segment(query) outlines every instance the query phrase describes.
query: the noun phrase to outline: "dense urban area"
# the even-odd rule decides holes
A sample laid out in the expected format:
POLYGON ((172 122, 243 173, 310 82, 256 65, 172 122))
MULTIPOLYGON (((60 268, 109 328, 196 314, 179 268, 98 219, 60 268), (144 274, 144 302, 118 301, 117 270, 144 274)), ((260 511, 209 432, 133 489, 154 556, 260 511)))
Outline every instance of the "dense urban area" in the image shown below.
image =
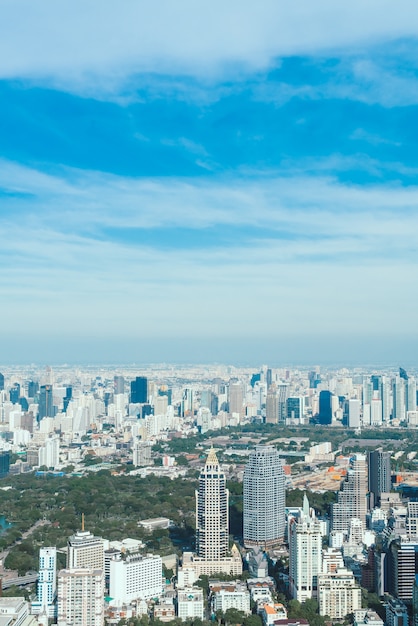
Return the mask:
POLYGON ((418 626, 418 416, 415 372, 399 368, 240 368, 229 366, 180 366, 158 365, 146 367, 3 367, 0 376, 0 522, 0 626, 139 624, 242 624, 246 626, 322 626, 339 622, 359 626, 418 626))

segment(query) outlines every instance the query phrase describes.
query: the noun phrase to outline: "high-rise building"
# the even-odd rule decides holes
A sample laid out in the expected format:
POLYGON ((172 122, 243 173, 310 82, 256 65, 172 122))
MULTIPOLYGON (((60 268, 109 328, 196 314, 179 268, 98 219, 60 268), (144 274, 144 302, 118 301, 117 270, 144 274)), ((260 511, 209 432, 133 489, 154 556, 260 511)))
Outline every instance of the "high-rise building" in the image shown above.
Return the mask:
POLYGON ((225 475, 221 468, 213 447, 209 452, 205 465, 202 469, 199 478, 199 486, 196 492, 196 550, 198 557, 211 561, 215 561, 226 557, 228 552, 229 526, 229 492, 226 487, 226 480, 225 475))
POLYGON ((327 615, 333 620, 339 620, 343 619, 348 615, 361 608, 361 588, 356 583, 353 572, 343 568, 331 573, 322 573, 318 575, 318 591, 319 613, 323 616, 327 615))
POLYGON ((286 421, 287 413, 287 402, 289 391, 289 385, 286 383, 280 383, 277 385, 278 403, 278 423, 284 425, 286 421))
POLYGON ((125 381, 123 376, 119 375, 115 375, 114 378, 114 393, 117 394, 123 394, 125 390, 125 381))
POLYGON ((52 385, 43 385, 40 387, 39 404, 39 421, 45 417, 54 417, 55 413, 53 402, 53 389, 52 385))
POLYGON ((279 399, 276 387, 273 385, 269 390, 266 397, 266 423, 277 424, 279 417, 279 399))
POLYGON ((103 539, 95 536, 88 531, 84 531, 84 520, 82 526, 82 530, 69 537, 67 547, 67 569, 82 568, 87 568, 104 571, 104 544, 103 539))
POLYGON ((360 400, 356 399, 349 399, 348 402, 348 424, 347 424, 349 428, 354 428, 356 429, 360 427, 360 406, 361 408, 360 400))
POLYGON ((8 451, 0 451, 0 478, 3 478, 7 476, 9 472, 10 468, 10 452, 8 451))
POLYGON ((39 557, 39 576, 37 586, 37 599, 32 604, 32 614, 46 613, 49 619, 56 617, 56 604, 57 582, 56 566, 57 560, 57 551, 56 547, 40 548, 39 557))
POLYGON ((18 404, 20 396, 20 387, 19 383, 14 383, 13 387, 9 390, 9 394, 10 402, 12 402, 12 404, 18 404))
POLYGON ((319 414, 318 416, 320 424, 327 425, 332 423, 332 398, 333 394, 327 390, 321 390, 319 396, 319 414))
POLYGON ((136 404, 137 403, 147 403, 148 399, 148 382, 146 377, 136 377, 135 380, 131 381, 130 386, 131 391, 130 396, 130 403, 136 404))
POLYGON ((76 626, 103 626, 104 622, 104 594, 103 571, 99 569, 83 568, 61 570, 58 575, 58 624, 76 626))
POLYGON ((39 390, 39 383, 34 381, 29 381, 28 383, 27 392, 28 398, 34 398, 38 392, 39 390))
POLYGON ((368 459, 369 493, 370 491, 370 508, 373 508, 380 503, 380 497, 381 493, 388 493, 391 489, 391 453, 383 451, 382 448, 369 452, 368 459))
POLYGON ((115 558, 110 561, 110 577, 109 590, 111 597, 115 599, 119 604, 128 603, 138 599, 148 600, 154 597, 159 597, 162 592, 162 561, 160 556, 156 555, 150 555, 144 556, 138 553, 128 555, 123 558, 120 556, 115 558))
POLYGON ((243 414, 243 388, 242 383, 236 381, 230 381, 229 388, 229 413, 235 413, 241 415, 243 414))
POLYGON ((300 517, 291 519, 289 526, 289 577, 290 593, 292 597, 300 602, 305 602, 306 600, 317 596, 317 579, 322 567, 322 538, 320 522, 316 518, 314 511, 309 506, 309 502, 305 493, 303 503, 303 508, 300 517))
POLYGON ((398 376, 393 380, 392 387, 393 400, 393 404, 392 419, 400 421, 404 421, 406 416, 406 386, 407 382, 402 376, 398 376))
POLYGON ((55 469, 59 465, 59 461, 60 441, 59 436, 54 435, 45 440, 44 445, 39 448, 39 465, 44 466, 55 469))
POLYGON ((285 525, 285 477, 282 464, 278 453, 274 446, 264 445, 258 445, 250 455, 244 472, 243 487, 243 529, 244 545, 249 546, 261 546, 266 549, 281 543, 284 537, 285 525))
POLYGON ((337 496, 337 502, 332 505, 332 530, 337 531, 348 532, 350 520, 354 518, 360 519, 365 529, 366 525, 367 503, 368 481, 368 476, 366 456, 362 454, 355 454, 351 459, 346 478, 341 484, 340 490, 337 496))
POLYGON ((5 379, 3 374, 1 372, 0 375, 0 391, 4 390, 4 383, 5 379))
POLYGON ((296 420, 299 422, 303 419, 304 413, 304 396, 295 396, 287 398, 286 405, 286 419, 291 421, 296 420))

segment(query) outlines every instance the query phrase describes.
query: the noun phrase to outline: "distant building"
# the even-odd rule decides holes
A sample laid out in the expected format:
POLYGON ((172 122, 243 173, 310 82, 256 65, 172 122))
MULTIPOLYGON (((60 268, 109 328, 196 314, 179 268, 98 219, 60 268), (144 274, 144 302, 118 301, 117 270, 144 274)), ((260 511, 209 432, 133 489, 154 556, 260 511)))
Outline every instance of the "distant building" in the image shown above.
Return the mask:
POLYGON ((131 381, 130 386, 131 391, 130 396, 130 402, 133 403, 143 404, 148 402, 148 382, 146 377, 136 377, 135 380, 131 381))
POLYGON ((339 619, 343 619, 348 615, 361 608, 361 588, 356 583, 353 572, 343 569, 338 569, 337 571, 329 573, 322 573, 318 575, 318 591, 319 613, 323 616, 328 615, 332 620, 339 619))
POLYGON ((1 451, 0 454, 0 479, 5 477, 9 474, 10 468, 10 452, 8 451, 1 451))
POLYGON ((203 620, 205 616, 205 601, 203 595, 203 589, 199 587, 189 587, 189 588, 178 590, 177 603, 177 609, 178 617, 184 621, 198 619, 203 620))
POLYGON ((104 543, 103 539, 95 536, 91 533, 83 529, 69 537, 67 547, 67 569, 80 568, 87 568, 104 571, 104 543))
POLYGON ((391 452, 383 451, 381 448, 368 453, 368 471, 369 481, 370 503, 371 508, 380 504, 380 497, 382 493, 387 493, 391 491, 391 452))
POLYGON ((348 532, 349 523, 352 518, 360 519, 365 529, 366 525, 367 503, 368 479, 368 472, 367 463, 365 455, 359 454, 355 454, 351 459, 346 478, 341 484, 340 490, 337 495, 337 502, 332 505, 332 514, 331 519, 333 531, 339 531, 348 532))

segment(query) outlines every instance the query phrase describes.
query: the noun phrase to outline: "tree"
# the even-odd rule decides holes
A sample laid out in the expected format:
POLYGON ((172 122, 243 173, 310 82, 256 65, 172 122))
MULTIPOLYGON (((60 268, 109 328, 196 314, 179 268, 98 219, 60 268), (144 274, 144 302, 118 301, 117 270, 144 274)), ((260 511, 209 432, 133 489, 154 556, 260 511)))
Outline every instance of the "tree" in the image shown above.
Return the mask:
POLYGON ((225 624, 242 624, 245 618, 245 613, 235 608, 230 608, 225 611, 224 620, 225 624))

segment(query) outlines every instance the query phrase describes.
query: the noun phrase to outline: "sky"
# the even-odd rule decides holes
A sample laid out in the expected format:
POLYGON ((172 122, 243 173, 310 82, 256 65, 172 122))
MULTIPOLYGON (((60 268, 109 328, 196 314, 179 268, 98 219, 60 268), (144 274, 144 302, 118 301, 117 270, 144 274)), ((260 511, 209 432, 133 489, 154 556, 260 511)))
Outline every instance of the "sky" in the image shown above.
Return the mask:
POLYGON ((418 4, 410 0, 378 0, 339 2, 333 0, 255 1, 111 0, 3 0, 0 7, 0 362, 206 362, 290 364, 295 363, 414 363, 418 345, 417 306, 418 220, 418 4))

